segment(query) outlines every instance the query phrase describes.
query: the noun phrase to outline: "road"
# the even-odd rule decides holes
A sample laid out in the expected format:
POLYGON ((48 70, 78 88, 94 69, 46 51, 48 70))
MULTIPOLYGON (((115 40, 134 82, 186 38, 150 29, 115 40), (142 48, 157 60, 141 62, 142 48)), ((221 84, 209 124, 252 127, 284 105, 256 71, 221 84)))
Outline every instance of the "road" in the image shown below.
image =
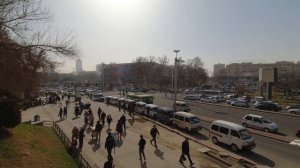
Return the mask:
MULTIPOLYGON (((259 136, 253 135, 256 141, 257 147, 253 151, 247 152, 240 152, 239 155, 243 156, 260 164, 266 165, 270 167, 299 167, 300 161, 299 159, 300 157, 299 147, 293 146, 286 143, 259 136)), ((241 119, 244 115, 250 112, 246 109, 240 109, 204 104, 199 103, 199 106, 191 106, 191 113, 198 115, 204 116, 217 119, 221 119, 237 123, 241 123, 241 119)), ((254 114, 262 115, 271 120, 274 121, 280 125, 280 134, 286 134, 290 136, 294 136, 295 130, 299 124, 299 118, 281 115, 268 113, 250 111, 254 114)), ((172 106, 172 100, 162 98, 163 95, 155 94, 154 104, 161 106, 170 107, 172 106)), ((207 131, 203 130, 199 133, 208 136, 207 131)), ((209 123, 203 123, 203 126, 207 128, 209 127, 209 123)))

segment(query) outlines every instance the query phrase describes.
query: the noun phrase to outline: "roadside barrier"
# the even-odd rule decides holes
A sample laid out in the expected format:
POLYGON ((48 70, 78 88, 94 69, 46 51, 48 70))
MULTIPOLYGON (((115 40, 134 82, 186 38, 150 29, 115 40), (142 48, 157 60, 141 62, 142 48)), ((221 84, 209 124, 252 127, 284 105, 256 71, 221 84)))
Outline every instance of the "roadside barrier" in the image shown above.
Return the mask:
MULTIPOLYGON (((69 139, 64 133, 61 129, 57 124, 57 123, 53 121, 53 128, 57 134, 67 147, 70 147, 71 145, 71 141, 69 139)), ((75 149, 75 153, 79 153, 78 158, 75 159, 78 160, 80 167, 85 168, 91 168, 91 166, 90 166, 88 161, 82 156, 78 150, 79 149, 75 149)))

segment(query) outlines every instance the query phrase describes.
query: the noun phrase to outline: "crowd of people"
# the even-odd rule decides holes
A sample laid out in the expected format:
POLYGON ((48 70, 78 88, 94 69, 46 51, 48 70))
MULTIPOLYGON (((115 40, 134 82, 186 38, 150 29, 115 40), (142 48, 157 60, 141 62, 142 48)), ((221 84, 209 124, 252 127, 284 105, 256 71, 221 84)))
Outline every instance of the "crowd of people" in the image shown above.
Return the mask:
MULTIPOLYGON (((76 102, 74 114, 77 119, 81 114, 85 114, 83 118, 85 123, 83 127, 74 126, 72 133, 70 151, 72 153, 80 152, 83 147, 83 143, 86 131, 89 130, 91 131, 92 141, 95 136, 95 144, 100 144, 102 130, 106 127, 106 131, 107 135, 105 139, 105 148, 107 152, 107 160, 104 164, 104 168, 111 168, 113 164, 113 159, 112 152, 118 142, 122 141, 122 137, 126 131, 126 120, 127 122, 126 116, 124 112, 119 119, 116 119, 117 122, 116 127, 114 132, 111 127, 111 123, 113 120, 112 116, 108 112, 104 112, 100 106, 97 111, 98 119, 94 128, 94 123, 95 119, 94 114, 91 108, 86 111, 79 107, 76 102)), ((182 143, 182 153, 179 158, 179 162, 182 163, 186 160, 185 156, 187 156, 191 165, 194 164, 191 159, 189 152, 189 143, 187 137, 182 143)), ((144 139, 144 135, 140 135, 140 139, 138 143, 138 148, 140 159, 145 161, 146 157, 144 151, 146 144, 146 140, 144 139)), ((149 142, 157 149, 157 144, 156 137, 160 134, 155 124, 153 126, 149 132, 152 138, 149 142)), ((62 120, 67 118, 67 103, 64 108, 60 107, 59 112, 59 118, 62 120)))

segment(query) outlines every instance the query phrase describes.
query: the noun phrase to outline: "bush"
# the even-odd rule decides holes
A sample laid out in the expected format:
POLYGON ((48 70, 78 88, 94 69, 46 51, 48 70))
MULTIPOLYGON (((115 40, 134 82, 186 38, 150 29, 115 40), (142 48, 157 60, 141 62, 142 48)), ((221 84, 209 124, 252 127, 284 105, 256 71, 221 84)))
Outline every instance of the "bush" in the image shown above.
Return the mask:
POLYGON ((0 127, 11 128, 15 127, 16 126, 21 123, 21 114, 19 108, 18 110, 17 102, 16 100, 6 99, 0 99, 0 127))

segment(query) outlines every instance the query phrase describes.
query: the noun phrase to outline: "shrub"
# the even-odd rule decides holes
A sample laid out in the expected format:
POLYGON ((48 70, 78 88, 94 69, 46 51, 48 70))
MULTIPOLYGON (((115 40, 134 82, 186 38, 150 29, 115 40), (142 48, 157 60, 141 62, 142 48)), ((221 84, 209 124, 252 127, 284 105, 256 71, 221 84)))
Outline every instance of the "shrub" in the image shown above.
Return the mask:
POLYGON ((19 108, 18 110, 17 102, 16 100, 8 99, 0 99, 0 127, 11 128, 12 128, 20 124, 21 120, 21 114, 19 108))

